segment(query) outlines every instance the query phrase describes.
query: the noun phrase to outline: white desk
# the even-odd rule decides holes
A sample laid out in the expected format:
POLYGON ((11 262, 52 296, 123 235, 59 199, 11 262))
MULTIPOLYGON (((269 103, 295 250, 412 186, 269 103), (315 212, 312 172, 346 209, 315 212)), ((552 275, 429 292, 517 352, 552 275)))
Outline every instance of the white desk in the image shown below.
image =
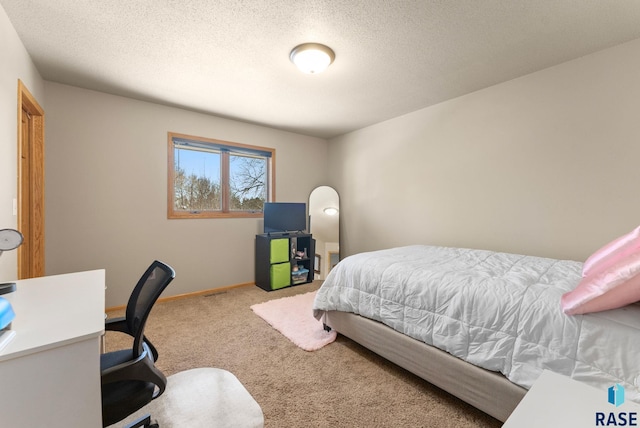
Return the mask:
POLYGON ((4 427, 102 427, 99 354, 100 338, 104 331, 105 275, 104 270, 91 271, 17 281, 17 291, 2 296, 9 300, 16 315, 11 327, 17 334, 0 353, 0 424, 4 427))
MULTIPOLYGON (((531 388, 504 424, 502 428, 546 428, 550 427, 581 428, 600 426, 612 426, 612 424, 596 423, 596 412, 603 413, 604 422, 608 421, 609 415, 612 411, 618 418, 619 413, 628 414, 633 411, 637 414, 636 427, 640 422, 640 405, 628 400, 618 407, 608 403, 608 392, 607 388, 599 389, 564 376, 545 370, 531 388)), ((626 426, 629 426, 628 416, 624 415, 627 420, 626 426)), ((617 425, 622 425, 619 421, 617 425)))

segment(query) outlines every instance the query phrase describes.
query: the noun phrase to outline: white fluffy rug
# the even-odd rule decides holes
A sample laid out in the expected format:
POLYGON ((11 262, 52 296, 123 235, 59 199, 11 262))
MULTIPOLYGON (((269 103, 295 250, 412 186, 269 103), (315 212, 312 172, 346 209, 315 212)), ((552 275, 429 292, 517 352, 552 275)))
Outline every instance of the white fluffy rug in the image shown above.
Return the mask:
POLYGON ((110 427, 121 427, 147 413, 151 414, 152 420, 156 420, 162 428, 225 428, 229 427, 248 428, 264 427, 264 420, 261 408, 236 377, 228 371, 214 368, 199 368, 181 372, 168 377, 168 383, 164 394, 127 419, 110 427))
POLYGON ((273 300, 250 306, 254 312, 299 347, 307 351, 315 351, 336 340, 337 333, 333 330, 329 332, 325 331, 322 323, 313 317, 312 305, 317 291, 307 293, 273 300))

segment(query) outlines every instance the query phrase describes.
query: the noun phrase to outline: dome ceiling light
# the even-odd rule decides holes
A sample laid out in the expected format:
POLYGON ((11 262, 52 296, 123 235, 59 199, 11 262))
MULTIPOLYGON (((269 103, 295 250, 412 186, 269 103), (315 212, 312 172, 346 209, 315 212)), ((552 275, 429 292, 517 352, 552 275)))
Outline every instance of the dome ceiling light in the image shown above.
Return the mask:
POLYGON ((335 54, 332 49, 324 45, 316 43, 305 43, 295 47, 290 54, 290 59, 302 72, 310 74, 318 74, 325 70, 335 59, 335 54))

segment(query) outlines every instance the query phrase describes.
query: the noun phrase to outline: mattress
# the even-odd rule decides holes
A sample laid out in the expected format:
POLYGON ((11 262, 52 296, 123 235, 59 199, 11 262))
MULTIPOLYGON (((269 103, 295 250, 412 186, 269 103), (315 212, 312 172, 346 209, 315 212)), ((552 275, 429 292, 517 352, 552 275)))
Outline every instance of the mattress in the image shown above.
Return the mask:
POLYGON ((582 263, 570 261, 470 249, 426 246, 411 246, 358 254, 344 259, 333 269, 318 291, 314 304, 314 315, 319 319, 324 311, 340 311, 354 313, 385 324, 397 331, 485 369, 501 373, 512 382, 529 389, 544 369, 565 375, 604 390, 616 382, 624 386, 627 398, 640 403, 640 309, 638 305, 592 314, 573 316, 565 315, 560 308, 560 296, 575 287, 581 277, 582 263))

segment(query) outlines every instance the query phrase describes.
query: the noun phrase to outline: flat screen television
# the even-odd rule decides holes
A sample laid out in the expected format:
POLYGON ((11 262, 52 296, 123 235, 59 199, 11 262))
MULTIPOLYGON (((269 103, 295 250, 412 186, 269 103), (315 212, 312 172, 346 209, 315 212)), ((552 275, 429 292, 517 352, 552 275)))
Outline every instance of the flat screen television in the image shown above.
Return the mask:
POLYGON ((306 231, 306 203, 286 203, 266 202, 263 209, 264 219, 264 233, 273 233, 306 231))

